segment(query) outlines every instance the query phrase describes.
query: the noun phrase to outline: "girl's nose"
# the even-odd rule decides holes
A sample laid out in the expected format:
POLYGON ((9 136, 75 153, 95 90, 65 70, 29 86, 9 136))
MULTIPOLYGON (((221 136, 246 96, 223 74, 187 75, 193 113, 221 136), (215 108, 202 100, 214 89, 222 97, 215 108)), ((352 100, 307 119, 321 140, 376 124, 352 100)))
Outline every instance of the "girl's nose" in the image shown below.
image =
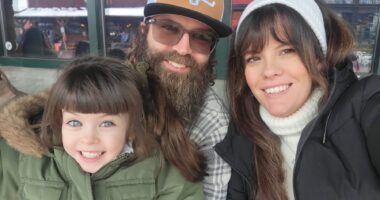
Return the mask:
POLYGON ((81 138, 81 142, 85 144, 94 144, 99 143, 99 138, 97 136, 96 129, 92 128, 87 128, 89 129, 83 130, 84 132, 81 138))

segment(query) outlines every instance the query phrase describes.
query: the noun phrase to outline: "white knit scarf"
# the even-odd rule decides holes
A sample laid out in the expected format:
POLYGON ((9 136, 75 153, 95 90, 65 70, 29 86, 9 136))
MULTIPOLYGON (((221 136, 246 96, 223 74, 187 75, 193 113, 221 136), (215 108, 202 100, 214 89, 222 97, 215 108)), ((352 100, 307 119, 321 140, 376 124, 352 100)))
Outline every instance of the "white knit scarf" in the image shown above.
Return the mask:
POLYGON ((282 118, 273 116, 262 106, 260 106, 260 115, 263 120, 272 132, 280 137, 281 141, 281 149, 284 159, 284 167, 286 179, 285 185, 287 190, 288 196, 290 200, 294 199, 293 188, 293 172, 297 147, 302 131, 307 124, 318 115, 318 105, 320 100, 323 95, 323 91, 319 88, 315 88, 309 98, 300 109, 291 115, 287 117, 282 118))

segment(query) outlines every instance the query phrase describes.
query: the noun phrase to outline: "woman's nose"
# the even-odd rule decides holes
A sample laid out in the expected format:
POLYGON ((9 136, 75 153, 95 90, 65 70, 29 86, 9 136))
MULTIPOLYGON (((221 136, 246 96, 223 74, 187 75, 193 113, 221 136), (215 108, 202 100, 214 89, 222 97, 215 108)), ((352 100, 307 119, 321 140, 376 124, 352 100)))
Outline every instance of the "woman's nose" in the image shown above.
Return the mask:
POLYGON ((263 74, 266 78, 270 78, 278 76, 282 74, 282 68, 276 60, 276 59, 272 57, 267 57, 269 58, 264 59, 263 64, 263 74))

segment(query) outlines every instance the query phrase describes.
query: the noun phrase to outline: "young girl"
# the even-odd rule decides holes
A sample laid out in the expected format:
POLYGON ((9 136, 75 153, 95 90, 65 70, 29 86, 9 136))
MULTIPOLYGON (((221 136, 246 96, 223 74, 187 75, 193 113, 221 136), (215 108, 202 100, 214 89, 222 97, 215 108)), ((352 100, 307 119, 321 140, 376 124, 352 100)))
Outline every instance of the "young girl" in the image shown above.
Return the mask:
POLYGON ((380 77, 374 76, 358 81, 351 68, 352 64, 350 60, 352 54, 353 38, 349 29, 338 16, 319 1, 309 0, 254 0, 244 11, 237 27, 234 49, 231 54, 228 72, 228 86, 232 121, 227 138, 216 147, 218 153, 232 166, 232 175, 229 183, 228 200, 250 199, 279 200, 285 199, 318 200, 380 199, 380 180, 372 162, 379 163, 379 156, 370 157, 368 149, 380 143, 372 137, 378 137, 380 128, 380 77))
POLYGON ((149 137, 145 127, 144 106, 148 105, 143 95, 142 81, 134 71, 115 60, 93 57, 87 57, 72 62, 62 73, 52 88, 48 98, 46 94, 24 97, 12 102, 0 113, 0 133, 3 139, 0 140, 0 199, 60 200, 77 199, 204 199, 201 184, 187 182, 180 174, 176 168, 166 162, 161 161, 153 139, 149 137), (43 110, 42 126, 38 126, 41 115, 43 110))

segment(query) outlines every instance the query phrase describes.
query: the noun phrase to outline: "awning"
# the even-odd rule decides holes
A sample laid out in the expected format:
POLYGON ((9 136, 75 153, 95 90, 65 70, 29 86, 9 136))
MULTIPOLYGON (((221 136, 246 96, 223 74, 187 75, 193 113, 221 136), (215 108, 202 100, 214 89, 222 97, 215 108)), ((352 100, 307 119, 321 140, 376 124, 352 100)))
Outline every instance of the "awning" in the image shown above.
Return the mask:
MULTIPOLYGON (((88 15, 87 10, 85 7, 77 8, 72 7, 58 8, 54 7, 56 8, 28 8, 23 10, 19 12, 14 15, 16 18, 23 18, 44 17, 87 17, 88 15)), ((143 17, 144 15, 143 11, 145 7, 135 7, 131 8, 105 8, 105 15, 108 16, 117 16, 138 17, 143 17)))
POLYGON ((53 8, 28 8, 21 11, 15 14, 14 16, 20 18, 24 18, 43 17, 87 17, 87 12, 86 8, 83 7, 79 8, 69 7, 59 8, 55 7, 53 8))
POLYGON ((143 17, 144 15, 144 7, 135 7, 131 8, 106 8, 105 11, 105 15, 108 16, 121 16, 138 17, 143 17))

